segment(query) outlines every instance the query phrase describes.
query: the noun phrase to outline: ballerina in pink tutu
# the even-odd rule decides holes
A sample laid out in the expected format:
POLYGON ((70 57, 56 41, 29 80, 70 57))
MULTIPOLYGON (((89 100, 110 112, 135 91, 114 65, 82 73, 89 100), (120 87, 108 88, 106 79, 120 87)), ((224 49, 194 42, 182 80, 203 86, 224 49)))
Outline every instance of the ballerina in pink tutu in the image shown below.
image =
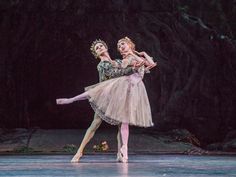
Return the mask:
POLYGON ((149 127, 153 126, 150 106, 148 98, 145 87, 142 80, 145 72, 152 68, 156 66, 151 57, 144 52, 139 52, 135 51, 135 46, 133 42, 127 37, 126 37, 119 40, 117 46, 118 50, 121 54, 123 58, 122 63, 118 63, 114 61, 112 63, 113 67, 124 68, 131 66, 140 66, 137 71, 137 73, 132 74, 128 76, 123 76, 116 78, 110 79, 91 86, 85 88, 85 92, 77 96, 70 98, 62 98, 56 100, 57 104, 68 104, 76 101, 88 99, 92 107, 97 115, 101 118, 108 123, 112 125, 117 125, 121 124, 122 147, 121 146, 119 157, 121 162, 127 162, 128 158, 128 140, 129 130, 128 126, 131 125, 142 127, 149 127))

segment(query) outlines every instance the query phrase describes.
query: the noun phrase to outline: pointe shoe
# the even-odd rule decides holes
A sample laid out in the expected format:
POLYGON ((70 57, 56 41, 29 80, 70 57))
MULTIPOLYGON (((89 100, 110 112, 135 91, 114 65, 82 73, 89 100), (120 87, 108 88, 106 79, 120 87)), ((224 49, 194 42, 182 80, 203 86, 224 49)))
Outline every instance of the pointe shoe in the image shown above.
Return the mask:
POLYGON ((128 161, 128 151, 127 146, 125 146, 123 145, 120 150, 121 159, 120 159, 122 163, 127 163, 128 161))
POLYGON ((117 155, 116 161, 118 162, 122 162, 122 156, 120 152, 118 152, 117 155))
POLYGON ((78 163, 83 154, 81 152, 77 152, 74 156, 71 161, 71 163, 78 163))

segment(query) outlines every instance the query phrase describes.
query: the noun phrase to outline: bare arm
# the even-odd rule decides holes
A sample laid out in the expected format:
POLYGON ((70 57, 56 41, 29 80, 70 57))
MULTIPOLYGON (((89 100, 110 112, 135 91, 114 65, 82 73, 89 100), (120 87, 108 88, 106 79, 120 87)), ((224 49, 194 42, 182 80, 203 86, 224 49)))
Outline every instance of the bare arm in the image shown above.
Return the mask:
POLYGON ((146 68, 147 71, 156 66, 157 64, 158 63, 154 62, 152 57, 150 56, 145 52, 139 52, 135 51, 135 52, 138 56, 142 57, 146 60, 146 64, 144 65, 148 66, 146 68))
POLYGON ((139 52, 135 51, 136 55, 137 53, 136 57, 138 55, 139 58, 140 56, 143 57, 147 62, 148 60, 149 65, 152 65, 156 63, 154 62, 152 57, 150 56, 145 52, 139 52))

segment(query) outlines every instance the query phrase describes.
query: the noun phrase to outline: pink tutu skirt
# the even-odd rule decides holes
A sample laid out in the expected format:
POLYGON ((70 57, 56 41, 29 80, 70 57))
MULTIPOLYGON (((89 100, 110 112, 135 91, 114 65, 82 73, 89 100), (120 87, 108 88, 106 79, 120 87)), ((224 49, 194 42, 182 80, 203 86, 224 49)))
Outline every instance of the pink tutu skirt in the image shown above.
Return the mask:
POLYGON ((142 127, 149 127, 153 125, 150 106, 148 98, 144 84, 142 80, 137 73, 127 76, 123 76, 105 81, 85 88, 89 95, 89 101, 96 114, 101 118, 108 123, 113 125, 117 125, 121 123, 128 123, 131 125, 142 127))

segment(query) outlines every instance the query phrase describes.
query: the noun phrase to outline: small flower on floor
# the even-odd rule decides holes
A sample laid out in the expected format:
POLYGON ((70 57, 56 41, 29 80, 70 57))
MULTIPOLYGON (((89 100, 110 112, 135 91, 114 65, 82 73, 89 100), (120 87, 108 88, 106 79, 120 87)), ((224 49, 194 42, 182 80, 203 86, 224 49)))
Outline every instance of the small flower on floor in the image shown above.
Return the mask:
POLYGON ((73 144, 66 144, 63 148, 64 151, 66 152, 75 153, 77 149, 77 146, 73 144))
POLYGON ((100 144, 92 146, 94 147, 92 148, 96 151, 107 151, 109 148, 107 141, 102 141, 100 144))
POLYGON ((108 142, 104 141, 103 140, 102 145, 106 145, 107 143, 108 142))

